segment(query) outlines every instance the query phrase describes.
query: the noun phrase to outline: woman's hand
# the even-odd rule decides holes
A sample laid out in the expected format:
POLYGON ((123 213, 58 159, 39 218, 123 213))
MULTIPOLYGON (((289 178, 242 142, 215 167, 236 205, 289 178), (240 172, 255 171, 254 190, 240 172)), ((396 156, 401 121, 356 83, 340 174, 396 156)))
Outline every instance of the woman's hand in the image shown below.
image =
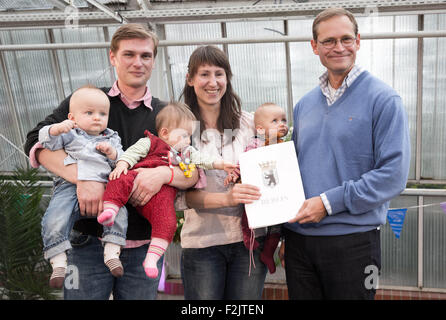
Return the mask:
POLYGON ((211 209, 236 206, 241 203, 248 204, 259 199, 261 195, 258 188, 252 185, 244 184, 236 184, 226 192, 208 192, 201 190, 190 190, 186 192, 186 200, 188 208, 203 209, 211 209))
POLYGON ((241 203, 244 204, 249 204, 255 201, 260 199, 261 195, 259 188, 255 186, 247 184, 243 184, 237 183, 226 193, 227 198, 228 206, 235 206, 241 203))

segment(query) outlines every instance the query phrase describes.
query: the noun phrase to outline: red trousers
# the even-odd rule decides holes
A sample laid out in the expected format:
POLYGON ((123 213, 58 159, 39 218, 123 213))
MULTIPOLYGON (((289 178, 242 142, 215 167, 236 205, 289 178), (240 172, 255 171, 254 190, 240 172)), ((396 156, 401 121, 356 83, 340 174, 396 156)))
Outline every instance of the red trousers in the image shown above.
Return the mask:
MULTIPOLYGON (((128 171, 126 175, 122 174, 119 178, 108 182, 103 198, 104 202, 110 202, 122 208, 127 202, 133 187, 134 180, 138 174, 134 169, 141 168, 154 168, 163 165, 168 165, 167 157, 170 147, 164 141, 149 133, 148 134, 151 140, 151 145, 149 153, 146 157, 136 164, 133 169, 128 171)), ((145 206, 135 207, 139 213, 149 221, 152 227, 152 237, 161 238, 171 242, 174 236, 176 229, 176 214, 174 206, 174 202, 177 190, 173 187, 169 185, 163 185, 158 193, 153 196, 145 206)))

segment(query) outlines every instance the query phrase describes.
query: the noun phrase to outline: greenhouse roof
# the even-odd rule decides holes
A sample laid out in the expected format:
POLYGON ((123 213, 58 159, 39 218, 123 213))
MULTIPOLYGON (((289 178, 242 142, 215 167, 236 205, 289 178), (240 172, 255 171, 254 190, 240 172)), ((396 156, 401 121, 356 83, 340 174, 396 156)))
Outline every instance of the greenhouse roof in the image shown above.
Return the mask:
POLYGON ((171 23, 189 21, 217 21, 242 20, 260 18, 280 19, 284 17, 304 17, 313 16, 328 7, 341 6, 357 14, 369 14, 371 10, 379 9, 380 14, 407 13, 446 12, 446 0, 436 0, 415 1, 407 0, 367 0, 339 1, 303 0, 256 0, 246 1, 224 0, 205 1, 187 0, 53 0, 46 1, 39 0, 2 0, 0 4, 0 21, 2 28, 38 26, 51 27, 64 25, 66 20, 76 18, 80 24, 97 25, 132 22, 171 23))

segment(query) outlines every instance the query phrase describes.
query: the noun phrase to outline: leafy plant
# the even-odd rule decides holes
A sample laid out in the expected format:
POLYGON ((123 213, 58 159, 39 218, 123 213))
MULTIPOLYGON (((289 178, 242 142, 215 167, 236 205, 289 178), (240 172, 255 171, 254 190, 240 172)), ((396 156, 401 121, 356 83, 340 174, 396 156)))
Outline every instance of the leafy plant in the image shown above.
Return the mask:
POLYGON ((14 172, 11 180, 0 182, 0 298, 5 299, 55 299, 54 291, 48 287, 48 280, 51 270, 49 264, 43 259, 40 221, 43 215, 45 204, 42 200, 43 189, 37 185, 38 178, 36 169, 22 169, 18 168, 14 172))

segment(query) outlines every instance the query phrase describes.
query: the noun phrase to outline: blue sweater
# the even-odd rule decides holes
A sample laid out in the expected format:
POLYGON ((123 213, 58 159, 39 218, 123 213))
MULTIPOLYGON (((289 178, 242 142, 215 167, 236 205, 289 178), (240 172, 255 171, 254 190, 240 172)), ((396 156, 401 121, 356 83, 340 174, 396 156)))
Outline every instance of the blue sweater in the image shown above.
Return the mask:
POLYGON ((319 86, 312 90, 297 103, 294 110, 294 130, 293 135, 305 193, 307 199, 325 193, 331 205, 332 215, 324 217, 319 223, 301 224, 285 224, 287 228, 304 235, 340 235, 368 231, 386 223, 386 216, 390 200, 400 194, 405 189, 410 163, 410 141, 407 117, 400 96, 391 88, 365 70, 335 103, 329 106, 319 86))

